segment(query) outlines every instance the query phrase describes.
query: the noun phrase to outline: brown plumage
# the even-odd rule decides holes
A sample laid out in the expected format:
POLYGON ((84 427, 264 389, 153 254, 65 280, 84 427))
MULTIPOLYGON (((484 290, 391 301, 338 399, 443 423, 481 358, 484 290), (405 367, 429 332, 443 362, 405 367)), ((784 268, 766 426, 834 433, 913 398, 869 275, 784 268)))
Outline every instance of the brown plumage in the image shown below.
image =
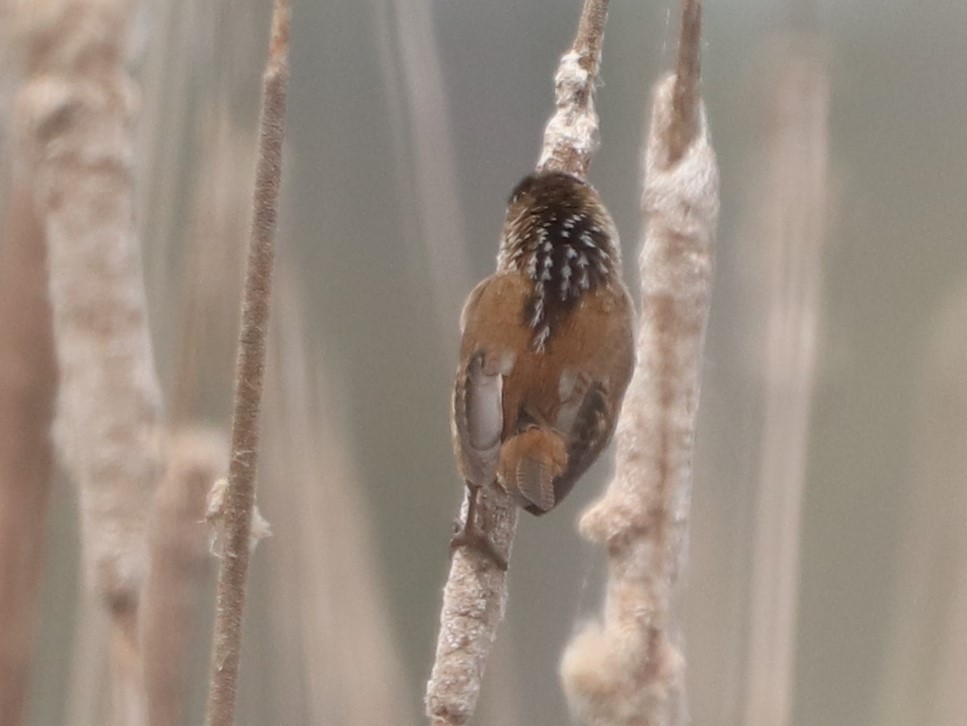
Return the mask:
POLYGON ((541 515, 559 503, 609 442, 633 367, 632 303, 621 278, 620 250, 613 221, 592 186, 568 174, 555 172, 530 175, 519 184, 511 197, 503 229, 497 272, 477 285, 468 298, 461 317, 462 338, 453 401, 453 438, 458 467, 471 493, 471 509, 464 529, 453 544, 487 544, 472 519, 477 488, 497 484, 532 514, 541 515))

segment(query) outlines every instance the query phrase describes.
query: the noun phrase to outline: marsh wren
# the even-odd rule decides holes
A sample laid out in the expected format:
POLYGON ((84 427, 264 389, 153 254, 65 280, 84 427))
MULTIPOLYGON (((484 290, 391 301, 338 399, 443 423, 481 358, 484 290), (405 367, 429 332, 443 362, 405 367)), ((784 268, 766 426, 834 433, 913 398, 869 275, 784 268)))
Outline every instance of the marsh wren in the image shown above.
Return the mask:
POLYGON ((461 314, 460 360, 453 392, 452 430, 457 466, 468 488, 468 510, 463 529, 451 540, 451 547, 474 546, 487 553, 504 570, 506 563, 489 542, 486 523, 476 523, 476 501, 479 488, 496 484, 528 512, 539 516, 556 507, 612 438, 621 402, 634 365, 632 301, 622 280, 620 250, 615 224, 593 187, 579 178, 563 172, 542 172, 525 177, 512 192, 502 230, 496 272, 472 289, 461 314))

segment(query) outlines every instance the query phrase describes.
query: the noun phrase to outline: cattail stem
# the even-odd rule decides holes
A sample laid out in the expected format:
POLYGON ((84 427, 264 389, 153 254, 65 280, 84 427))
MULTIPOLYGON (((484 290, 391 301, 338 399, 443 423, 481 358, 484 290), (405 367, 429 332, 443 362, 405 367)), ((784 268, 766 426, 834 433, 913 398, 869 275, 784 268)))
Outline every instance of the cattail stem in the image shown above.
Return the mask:
POLYGON ((542 152, 537 167, 539 171, 564 171, 586 179, 592 157, 599 144, 599 126, 594 104, 594 95, 599 76, 603 36, 607 18, 608 0, 585 0, 576 38, 570 51, 562 57, 555 79, 556 111, 545 128, 542 152))
POLYGON ((676 80, 672 99, 673 119, 668 134, 668 164, 677 162, 680 158, 697 132, 700 97, 699 86, 701 75, 701 33, 702 5, 701 0, 684 0, 683 4, 677 62, 675 74, 676 80))
POLYGON ((713 270, 713 246, 718 210, 717 168, 699 95, 698 29, 700 2, 686 2, 678 70, 655 86, 646 158, 643 208, 648 224, 640 259, 642 303, 636 367, 618 423, 615 477, 605 495, 582 516, 579 526, 584 537, 607 546, 609 567, 603 623, 591 623, 570 642, 561 663, 562 678, 572 711, 585 722, 597 726, 674 726, 683 716, 684 659, 671 628, 670 598, 682 565, 690 504, 692 449, 699 396, 701 365, 713 270))
MULTIPOLYGON (((427 715, 433 726, 456 726, 468 723, 472 717, 479 697, 483 673, 505 608, 507 596, 507 574, 496 567, 487 555, 469 548, 461 548, 454 553, 444 593, 436 655, 425 698, 427 715)), ((593 102, 607 12, 607 0, 585 0, 574 45, 562 58, 555 78, 557 110, 546 127, 538 170, 565 171, 585 179, 598 140, 598 121, 593 102)), ((481 521, 491 522, 489 537, 497 552, 509 562, 517 522, 518 508, 509 496, 491 487, 483 487, 479 492, 477 502, 481 521)), ((465 499, 462 517, 466 517, 468 503, 465 499)))
POLYGON ((210 573, 207 532, 203 522, 206 494, 217 477, 222 476, 227 454, 227 442, 224 433, 193 427, 181 427, 170 437, 165 452, 166 469, 157 490, 152 507, 149 531, 151 562, 142 597, 140 630, 142 643, 149 726, 173 726, 182 722, 187 681, 186 677, 192 654, 192 625, 195 620, 200 592, 210 573))
POLYGON ((52 4, 20 3, 22 37, 29 75, 16 100, 21 147, 31 155, 35 204, 47 241, 49 285, 60 385, 55 433, 63 462, 78 486, 86 584, 96 592, 111 614, 113 629, 113 703, 115 723, 133 726, 144 721, 142 674, 137 639, 138 600, 147 562, 145 520, 151 496, 160 474, 161 398, 151 348, 135 218, 132 127, 137 91, 123 64, 135 3, 100 0, 67 0, 52 4))
POLYGON ((211 726, 232 726, 235 721, 236 693, 240 658, 241 630, 249 556, 250 531, 253 518, 259 427, 279 190, 289 69, 288 58, 291 12, 288 0, 275 0, 269 55, 263 82, 259 146, 253 207, 252 229, 244 291, 236 373, 234 411, 228 486, 222 511, 226 535, 218 582, 207 722, 211 726))
POLYGON ((0 722, 5 726, 18 726, 23 723, 38 610, 37 598, 43 569, 46 513, 53 465, 53 449, 50 434, 57 383, 46 275, 44 236, 28 184, 20 177, 13 184, 0 247, 0 722))

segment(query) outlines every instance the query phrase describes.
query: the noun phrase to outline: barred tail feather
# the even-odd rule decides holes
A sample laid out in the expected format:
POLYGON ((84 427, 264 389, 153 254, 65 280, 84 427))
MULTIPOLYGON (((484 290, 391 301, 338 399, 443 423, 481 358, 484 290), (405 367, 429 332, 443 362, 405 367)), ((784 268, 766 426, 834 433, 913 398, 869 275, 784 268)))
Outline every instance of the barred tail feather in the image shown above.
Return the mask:
POLYGON ((553 480, 565 471, 567 463, 567 451, 565 442, 559 432, 543 427, 532 427, 508 439, 502 446, 498 471, 498 482, 523 506, 545 512, 553 508, 556 502, 553 480))

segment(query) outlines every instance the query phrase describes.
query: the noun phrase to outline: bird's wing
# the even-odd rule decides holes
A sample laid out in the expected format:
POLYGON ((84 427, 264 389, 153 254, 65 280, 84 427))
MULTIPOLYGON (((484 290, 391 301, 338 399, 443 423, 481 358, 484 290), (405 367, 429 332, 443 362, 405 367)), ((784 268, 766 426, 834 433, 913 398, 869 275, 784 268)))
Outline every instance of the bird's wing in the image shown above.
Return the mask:
POLYGON ((499 457, 503 419, 502 410, 502 398, 503 380, 499 372, 487 372, 485 365, 485 353, 479 352, 458 370, 454 387, 453 410, 454 446, 459 466, 463 478, 479 486, 493 482, 499 457))
MULTIPOLYGON (((600 382, 591 382, 583 387, 583 394, 575 401, 574 405, 562 408, 563 417, 567 418, 568 428, 560 431, 567 443, 567 463, 564 471, 553 480, 553 497, 549 500, 556 504, 562 500, 610 441, 614 432, 616 417, 613 412, 613 397, 600 382), (566 408, 571 408, 571 412, 566 412, 566 408)), ((543 507, 535 505, 526 507, 529 512, 536 515, 544 514, 551 507, 543 507)))
POLYGON ((494 481, 500 452, 502 432, 504 428, 504 381, 514 366, 513 344, 505 339, 499 321, 486 320, 479 311, 494 295, 506 294, 507 283, 500 277, 494 276, 478 284, 469 297, 461 316, 461 362, 455 379, 452 413, 454 448, 461 473, 466 480, 478 485, 488 485, 494 481))
MULTIPOLYGON (((633 338, 630 315, 614 314, 605 319, 607 346, 596 350, 581 366, 576 358, 570 365, 565 365, 560 384, 560 405, 552 425, 564 438, 567 448, 567 463, 563 472, 554 479, 554 504, 561 501, 609 443, 614 433, 622 398, 629 382, 634 362, 633 338)), ((619 293, 612 298, 620 311, 631 309, 630 297, 619 293)), ((540 515, 545 511, 536 507, 528 507, 529 512, 540 515)))

